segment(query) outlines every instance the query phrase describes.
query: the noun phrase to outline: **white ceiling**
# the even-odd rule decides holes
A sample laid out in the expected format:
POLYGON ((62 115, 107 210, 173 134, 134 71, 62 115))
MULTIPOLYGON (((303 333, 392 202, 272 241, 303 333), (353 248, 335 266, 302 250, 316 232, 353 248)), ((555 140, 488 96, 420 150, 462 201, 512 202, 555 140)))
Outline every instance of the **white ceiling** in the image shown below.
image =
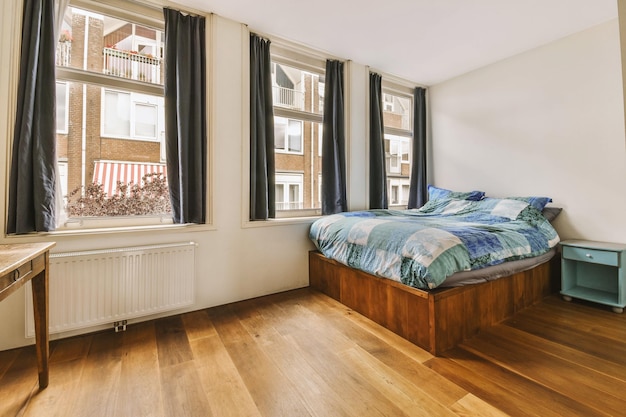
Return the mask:
POLYGON ((178 3, 195 9, 214 13, 248 25, 251 30, 280 37, 319 49, 342 59, 348 59, 420 84, 432 85, 607 21, 617 17, 617 0, 328 0, 308 2, 300 0, 173 0, 178 3))

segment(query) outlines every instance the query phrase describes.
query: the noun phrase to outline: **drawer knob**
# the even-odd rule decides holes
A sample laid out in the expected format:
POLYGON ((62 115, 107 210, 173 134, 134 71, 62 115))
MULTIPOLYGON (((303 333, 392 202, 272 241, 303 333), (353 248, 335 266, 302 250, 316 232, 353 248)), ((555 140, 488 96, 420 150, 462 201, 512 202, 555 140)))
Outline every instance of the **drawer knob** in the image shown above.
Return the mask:
POLYGON ((585 255, 587 258, 591 258, 589 259, 593 258, 592 254, 588 253, 585 255))

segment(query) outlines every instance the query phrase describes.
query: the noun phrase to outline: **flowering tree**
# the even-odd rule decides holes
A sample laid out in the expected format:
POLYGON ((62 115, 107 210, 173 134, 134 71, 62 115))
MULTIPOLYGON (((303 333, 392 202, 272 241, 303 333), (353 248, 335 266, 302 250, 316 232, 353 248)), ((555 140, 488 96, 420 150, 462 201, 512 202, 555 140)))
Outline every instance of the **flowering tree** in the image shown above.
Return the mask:
POLYGON ((161 215, 171 213, 171 206, 167 182, 162 173, 151 173, 143 176, 140 184, 117 182, 117 190, 113 195, 108 196, 102 184, 94 183, 85 186, 84 195, 80 193, 82 187, 78 187, 68 194, 66 209, 70 217, 103 216, 161 215))

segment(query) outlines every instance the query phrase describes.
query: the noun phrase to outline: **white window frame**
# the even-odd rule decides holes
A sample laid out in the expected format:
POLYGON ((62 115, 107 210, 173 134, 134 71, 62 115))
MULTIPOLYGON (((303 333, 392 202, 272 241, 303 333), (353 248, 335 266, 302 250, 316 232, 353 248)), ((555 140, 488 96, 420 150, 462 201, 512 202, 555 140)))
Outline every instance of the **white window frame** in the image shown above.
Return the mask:
POLYGON ((151 96, 133 91, 126 91, 118 89, 107 88, 103 87, 101 90, 101 114, 100 118, 101 124, 100 131, 101 137, 119 139, 145 141, 155 142, 160 141, 159 132, 165 120, 159 120, 158 116, 161 105, 160 105, 163 100, 160 96, 153 100, 151 96), (110 92, 128 95, 129 105, 130 117, 129 135, 116 135, 105 131, 106 93, 110 92), (137 105, 149 106, 155 108, 157 112, 155 131, 155 137, 137 135, 136 130, 136 109, 137 105))
POLYGON ((68 163, 66 159, 57 161, 57 171, 59 179, 59 183, 61 187, 62 196, 64 201, 65 202, 68 191, 68 163))
POLYGON ((398 206, 407 207, 409 194, 404 192, 404 186, 410 186, 410 178, 388 178, 389 198, 389 206, 393 206, 400 207, 398 206), (392 191, 393 187, 397 187, 398 193, 398 199, 394 202, 392 198, 392 191))
MULTIPOLYGON (((325 75, 326 58, 314 53, 310 55, 299 48, 289 46, 278 41, 272 43, 272 52, 271 56, 272 64, 282 64, 299 70, 304 73, 308 72, 315 76, 321 77, 325 75)), ((315 147, 311 145, 311 149, 304 149, 304 130, 306 127, 305 122, 319 123, 321 127, 323 120, 323 113, 317 114, 278 106, 274 106, 274 116, 283 117, 288 119, 301 120, 303 129, 302 138, 303 151, 300 155, 306 155, 307 152, 315 152, 315 147)), ((280 210, 277 208, 276 213, 276 217, 280 219, 285 218, 290 218, 316 216, 321 214, 321 208, 310 208, 295 210, 280 210)), ((304 192, 304 181, 300 191, 304 192)), ((278 150, 275 153, 286 153, 278 150)), ((318 153, 321 155, 321 145, 318 153)), ((276 176, 281 172, 277 170, 276 176)), ((314 189, 310 189, 312 194, 314 189)))
MULTIPOLYGON (((68 82, 58 81, 56 83, 56 90, 59 91, 59 85, 62 85, 65 91, 65 98, 64 109, 65 109, 63 117, 64 119, 64 129, 60 129, 56 125, 56 134, 69 134, 69 100, 70 90, 68 82)), ((58 114, 59 108, 57 105, 56 110, 58 114)))
POLYGON ((393 112, 394 110, 394 101, 393 97, 394 96, 389 93, 383 93, 383 111, 388 112, 393 112), (388 99, 390 98, 391 100, 388 99))
POLYGON ((131 111, 134 112, 134 117, 131 118, 131 130, 133 139, 155 141, 159 141, 159 108, 158 104, 148 103, 139 102, 131 99, 131 111), (143 136, 137 133, 137 119, 136 115, 138 106, 149 107, 156 111, 154 123, 154 136, 143 136))
MULTIPOLYGON (((277 172, 275 176, 275 185, 284 185, 283 192, 283 197, 280 202, 280 204, 285 204, 289 205, 287 209, 283 208, 280 211, 301 210, 301 207, 293 207, 292 204, 296 204, 300 206, 304 205, 304 175, 299 173, 295 173, 277 172), (290 186, 297 185, 298 187, 298 201, 294 202, 290 201, 289 197, 290 195, 290 186)), ((276 209, 278 212, 278 204, 279 206, 278 196, 276 196, 276 203, 277 207, 276 209)))
MULTIPOLYGON (((136 2, 116 0, 71 0, 69 6, 81 9, 92 15, 105 15, 157 30, 163 34, 165 27, 162 11, 136 2)), ((56 81, 69 83, 74 82, 80 85, 94 85, 113 90, 150 95, 160 97, 164 96, 164 85, 129 80, 93 71, 69 67, 56 67, 56 81)), ((135 228, 150 227, 157 225, 172 225, 171 215, 147 215, 145 216, 120 216, 82 217, 70 218, 57 228, 57 232, 64 233, 70 232, 79 233, 86 230, 91 231, 100 229, 119 228, 130 230, 135 228)), ((163 127, 157 124, 156 139, 148 139, 152 142, 159 142, 162 136, 163 127)), ((101 127, 102 131, 103 118, 101 117, 101 127)), ((147 140, 139 138, 131 138, 139 140, 147 140)))
POLYGON ((287 118, 274 115, 275 125, 278 119, 283 119, 286 121, 284 139, 284 146, 281 148, 275 148, 275 152, 280 153, 300 155, 304 155, 304 121, 299 119, 287 118), (295 151, 290 149, 290 135, 290 122, 295 122, 299 123, 300 129, 299 135, 300 137, 300 151, 295 151))
MULTIPOLYGON (((413 117, 413 112, 409 110, 408 115, 410 119, 408 125, 408 129, 384 126, 384 140, 389 142, 389 169, 387 173, 388 179, 388 200, 390 208, 406 208, 408 202, 403 202, 404 198, 402 188, 403 185, 410 184, 410 176, 402 176, 402 165, 411 164, 411 150, 413 139, 413 134, 412 127, 414 122, 413 117), (393 203, 392 199, 392 187, 398 187, 398 201, 393 203), (392 161, 397 161, 397 166, 392 165, 392 161), (404 152, 405 146, 408 147, 408 152, 404 152)), ((395 97, 409 99, 411 104, 414 105, 413 100, 412 88, 395 83, 387 82, 383 76, 382 84, 383 104, 388 103, 392 103, 392 111, 396 101, 395 97), (390 97, 391 101, 386 99, 390 97)))

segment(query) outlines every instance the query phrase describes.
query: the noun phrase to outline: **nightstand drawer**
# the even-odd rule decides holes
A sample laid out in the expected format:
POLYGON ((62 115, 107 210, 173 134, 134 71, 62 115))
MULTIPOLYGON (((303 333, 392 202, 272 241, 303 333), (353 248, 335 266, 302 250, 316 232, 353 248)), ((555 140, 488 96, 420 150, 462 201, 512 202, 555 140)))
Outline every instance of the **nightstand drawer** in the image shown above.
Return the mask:
POLYGON ((619 252, 598 250, 586 248, 563 246, 562 255, 563 259, 568 259, 612 266, 619 266, 619 252))

